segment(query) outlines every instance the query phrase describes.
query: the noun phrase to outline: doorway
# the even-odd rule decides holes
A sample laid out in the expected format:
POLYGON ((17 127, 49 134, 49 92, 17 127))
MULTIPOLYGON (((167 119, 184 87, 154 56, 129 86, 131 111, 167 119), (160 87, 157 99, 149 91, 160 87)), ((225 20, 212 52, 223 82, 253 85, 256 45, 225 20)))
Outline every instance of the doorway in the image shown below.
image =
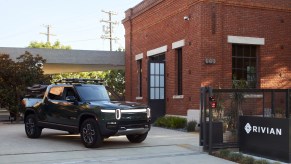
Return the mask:
POLYGON ((164 116, 166 112, 165 109, 165 60, 165 54, 160 54, 158 55, 149 57, 149 106, 151 107, 152 115, 152 120, 154 121, 159 117, 164 116))

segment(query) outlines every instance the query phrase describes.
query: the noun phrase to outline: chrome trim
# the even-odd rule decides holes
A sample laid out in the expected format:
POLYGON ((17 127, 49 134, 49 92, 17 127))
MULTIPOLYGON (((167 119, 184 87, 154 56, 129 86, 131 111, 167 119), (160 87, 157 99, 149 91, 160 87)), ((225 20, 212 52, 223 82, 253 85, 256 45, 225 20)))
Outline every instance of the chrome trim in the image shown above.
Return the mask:
POLYGON ((114 135, 122 135, 137 134, 143 134, 149 131, 151 129, 149 128, 140 128, 130 129, 122 128, 121 130, 117 130, 119 131, 114 135))

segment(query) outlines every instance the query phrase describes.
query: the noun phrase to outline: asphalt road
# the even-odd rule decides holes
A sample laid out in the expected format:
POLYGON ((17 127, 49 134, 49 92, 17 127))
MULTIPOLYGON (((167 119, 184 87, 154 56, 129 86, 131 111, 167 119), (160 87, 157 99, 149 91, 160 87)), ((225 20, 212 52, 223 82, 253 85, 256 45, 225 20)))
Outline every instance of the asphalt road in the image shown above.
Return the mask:
POLYGON ((23 124, 11 124, 7 122, 0 122, 0 164, 6 164, 10 163, 17 164, 81 164, 106 163, 131 164, 135 163, 147 164, 151 163, 168 164, 175 164, 179 163, 188 164, 202 163, 205 164, 209 163, 222 164, 233 163, 228 161, 211 156, 203 152, 198 145, 199 133, 188 133, 153 127, 150 132, 147 139, 142 144, 133 144, 128 142, 125 136, 113 137, 105 140, 102 148, 90 149, 85 148, 82 144, 79 135, 68 135, 68 133, 54 130, 44 129, 41 138, 35 139, 30 139, 26 137, 23 124))

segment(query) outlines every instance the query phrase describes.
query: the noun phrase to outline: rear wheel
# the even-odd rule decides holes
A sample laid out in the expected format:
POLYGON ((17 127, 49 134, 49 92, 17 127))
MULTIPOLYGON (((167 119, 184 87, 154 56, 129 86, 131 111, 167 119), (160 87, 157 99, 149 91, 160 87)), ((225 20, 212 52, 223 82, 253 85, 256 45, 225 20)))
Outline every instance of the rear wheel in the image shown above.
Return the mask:
POLYGON ((37 122, 34 114, 31 114, 27 116, 25 120, 25 130, 27 137, 32 138, 39 138, 42 132, 42 128, 37 125, 37 122))
POLYGON ((148 132, 147 133, 141 134, 126 135, 127 138, 130 142, 135 143, 140 143, 144 141, 146 139, 148 132))
POLYGON ((100 147, 103 141, 103 139, 100 134, 99 128, 97 124, 96 120, 89 118, 91 119, 87 119, 82 123, 80 131, 81 135, 81 139, 85 147, 89 148, 93 148, 100 147))

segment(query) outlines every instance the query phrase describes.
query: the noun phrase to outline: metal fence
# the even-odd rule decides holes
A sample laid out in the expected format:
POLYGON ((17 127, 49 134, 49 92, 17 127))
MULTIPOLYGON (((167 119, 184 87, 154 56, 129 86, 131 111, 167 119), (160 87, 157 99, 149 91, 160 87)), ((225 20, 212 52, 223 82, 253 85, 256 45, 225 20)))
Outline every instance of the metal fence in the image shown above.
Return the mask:
POLYGON ((290 107, 291 97, 289 89, 213 89, 210 87, 201 87, 200 104, 201 115, 200 122, 200 145, 203 146, 203 149, 211 154, 213 149, 228 148, 238 148, 239 137, 239 133, 238 129, 239 125, 239 116, 271 117, 275 118, 290 119, 290 107))

